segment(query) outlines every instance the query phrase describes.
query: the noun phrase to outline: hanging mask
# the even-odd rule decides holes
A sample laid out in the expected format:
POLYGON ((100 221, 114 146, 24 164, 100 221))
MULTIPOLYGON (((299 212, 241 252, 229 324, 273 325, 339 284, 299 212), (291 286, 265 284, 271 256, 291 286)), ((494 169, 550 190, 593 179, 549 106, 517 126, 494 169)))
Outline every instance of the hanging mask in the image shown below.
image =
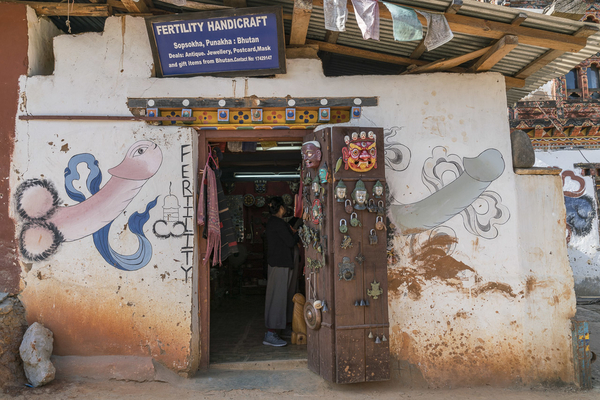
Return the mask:
POLYGON ((351 200, 350 199, 346 199, 345 204, 345 210, 348 214, 352 214, 354 210, 352 204, 351 200))
POLYGON ((258 193, 265 193, 267 190, 267 181, 265 180, 259 180, 255 181, 255 192, 258 193))
POLYGON ((378 243, 378 238, 375 229, 371 229, 369 236, 369 244, 372 245, 377 245, 378 243))
POLYGON ((321 202, 319 199, 315 199, 313 203, 312 210, 312 215, 311 217, 312 221, 315 225, 319 224, 320 221, 322 217, 322 207, 321 202))
POLYGON ((346 220, 345 219, 341 219, 340 222, 339 231, 343 234, 347 233, 348 229, 346 220))
POLYGON ((373 188, 373 196, 378 199, 382 198, 383 194, 384 188, 381 182, 378 180, 375 184, 373 188))
POLYGON ((350 136, 345 136, 344 140, 346 144, 346 147, 342 148, 342 155, 345 166, 345 170, 351 169, 353 171, 363 173, 377 167, 376 135, 371 131, 367 132, 369 133, 361 132, 360 137, 357 131, 350 136))
POLYGON ((344 202, 346 198, 346 190, 347 188, 345 184, 344 184, 342 180, 340 180, 336 186, 335 193, 335 197, 337 202, 344 202))
POLYGON ((329 173, 326 161, 323 166, 319 169, 319 176, 321 184, 326 184, 329 180, 329 173))
POLYGON ((318 167, 320 163, 322 154, 321 151, 321 144, 317 141, 311 141, 303 143, 301 151, 302 153, 303 163, 305 167, 310 169, 318 167))
POLYGON ((374 199, 370 199, 367 207, 368 211, 372 213, 377 212, 377 210, 378 210, 376 205, 374 199))
POLYGON ((385 209, 384 204, 382 200, 380 200, 379 202, 378 200, 377 210, 377 214, 380 216, 384 216, 385 214, 385 209))
POLYGON ((312 183, 312 179, 311 176, 310 171, 308 171, 305 176, 303 180, 304 185, 305 187, 309 187, 312 183))
POLYGON ((362 180, 358 180, 353 191, 351 195, 354 203, 354 209, 358 210, 362 210, 366 209, 367 202, 369 196, 363 181, 362 180))
POLYGON ((385 225, 383 221, 383 217, 382 216, 378 216, 376 219, 376 221, 375 228, 378 230, 383 230, 385 229, 385 225))
POLYGON ((358 218, 356 212, 354 212, 351 214, 351 218, 350 222, 351 226, 355 227, 359 226, 362 227, 362 224, 358 218))
POLYGON ((288 184, 290 189, 292 193, 293 194, 297 194, 299 189, 299 185, 300 183, 296 181, 289 181, 288 184))
POLYGON ((320 195, 321 190, 321 186, 319 180, 320 179, 316 176, 313 181, 312 184, 312 191, 314 196, 317 197, 320 195))
POLYGON ((307 207, 309 206, 305 207, 303 214, 303 219, 304 221, 308 221, 310 220, 310 216, 309 207, 307 207))

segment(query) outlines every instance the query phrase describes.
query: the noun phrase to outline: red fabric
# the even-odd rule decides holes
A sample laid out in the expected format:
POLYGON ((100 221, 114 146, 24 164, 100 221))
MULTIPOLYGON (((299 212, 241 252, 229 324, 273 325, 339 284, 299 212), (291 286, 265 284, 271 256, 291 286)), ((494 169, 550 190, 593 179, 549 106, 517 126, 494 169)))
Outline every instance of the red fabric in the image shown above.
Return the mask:
POLYGON ((216 176, 214 172, 207 163, 204 170, 202 182, 200 190, 200 195, 197 214, 197 219, 198 225, 202 226, 206 224, 208 233, 207 242, 206 255, 203 261, 205 265, 213 252, 213 266, 221 264, 221 238, 220 231, 219 208, 217 192, 216 176), (205 199, 205 192, 206 194, 206 202, 205 199))

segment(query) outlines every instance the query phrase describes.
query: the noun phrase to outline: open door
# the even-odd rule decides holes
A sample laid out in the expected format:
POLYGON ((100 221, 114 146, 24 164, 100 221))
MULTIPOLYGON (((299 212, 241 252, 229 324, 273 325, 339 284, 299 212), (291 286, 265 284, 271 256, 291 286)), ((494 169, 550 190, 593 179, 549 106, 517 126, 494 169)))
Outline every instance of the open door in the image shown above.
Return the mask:
POLYGON ((385 215, 385 174, 383 132, 382 128, 332 127, 304 136, 303 154, 304 158, 302 178, 304 183, 303 204, 305 226, 301 233, 306 250, 306 295, 305 318, 308 330, 308 367, 326 380, 338 383, 349 383, 388 380, 390 375, 389 362, 389 331, 387 297, 387 265, 385 215), (319 150, 322 158, 317 161, 319 150))

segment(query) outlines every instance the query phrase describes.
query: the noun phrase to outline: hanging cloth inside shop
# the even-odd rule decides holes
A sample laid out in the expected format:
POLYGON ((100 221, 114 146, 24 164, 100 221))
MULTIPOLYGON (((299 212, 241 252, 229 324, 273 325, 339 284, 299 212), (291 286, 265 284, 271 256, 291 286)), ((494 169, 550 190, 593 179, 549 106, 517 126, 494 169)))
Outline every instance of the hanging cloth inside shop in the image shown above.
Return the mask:
POLYGON ((424 43, 427 51, 431 51, 438 47, 439 47, 448 42, 453 38, 453 34, 445 17, 443 14, 430 13, 418 10, 415 10, 427 19, 427 31, 424 43))
POLYGON ((324 0, 323 4, 325 24, 325 29, 330 31, 341 32, 345 32, 345 26, 348 16, 347 4, 347 0, 324 0))
POLYGON ((236 233, 231 216, 231 213, 228 207, 226 197, 223 190, 222 184, 220 179, 216 179, 217 187, 217 193, 219 210, 220 232, 221 248, 220 261, 223 262, 231 255, 239 252, 236 233))
POLYGON ((207 236, 207 246, 203 262, 206 264, 211 254, 213 258, 213 266, 217 265, 221 263, 221 240, 219 214, 218 191, 215 174, 210 165, 211 160, 216 163, 213 159, 212 154, 209 147, 209 156, 204 169, 201 182, 200 193, 197 214, 197 222, 199 226, 206 226, 207 236))
POLYGON ((257 144, 257 142, 243 142, 242 145, 242 151, 245 152, 256 152, 257 144))
POLYGON ((370 39, 379 40, 379 5, 377 0, 352 0, 355 15, 358 25, 361 30, 364 39, 370 39))
POLYGON ((227 147, 230 152, 242 152, 242 150, 243 142, 233 142, 229 141, 231 142, 227 142, 227 147))
POLYGON ((393 28, 394 40, 399 41, 406 41, 421 40, 423 37, 423 28, 414 9, 400 6, 386 2, 383 2, 390 12, 393 23, 393 28))

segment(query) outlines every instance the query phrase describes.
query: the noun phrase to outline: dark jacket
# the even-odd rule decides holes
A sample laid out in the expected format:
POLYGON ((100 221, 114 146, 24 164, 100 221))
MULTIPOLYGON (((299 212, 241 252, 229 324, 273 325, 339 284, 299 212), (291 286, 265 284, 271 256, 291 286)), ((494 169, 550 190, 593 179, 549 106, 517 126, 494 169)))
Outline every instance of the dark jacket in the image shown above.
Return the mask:
POLYGON ((282 219, 275 216, 271 216, 266 225, 267 251, 267 263, 272 267, 281 267, 292 268, 294 267, 293 256, 293 248, 299 240, 298 234, 293 232, 288 224, 282 219))

